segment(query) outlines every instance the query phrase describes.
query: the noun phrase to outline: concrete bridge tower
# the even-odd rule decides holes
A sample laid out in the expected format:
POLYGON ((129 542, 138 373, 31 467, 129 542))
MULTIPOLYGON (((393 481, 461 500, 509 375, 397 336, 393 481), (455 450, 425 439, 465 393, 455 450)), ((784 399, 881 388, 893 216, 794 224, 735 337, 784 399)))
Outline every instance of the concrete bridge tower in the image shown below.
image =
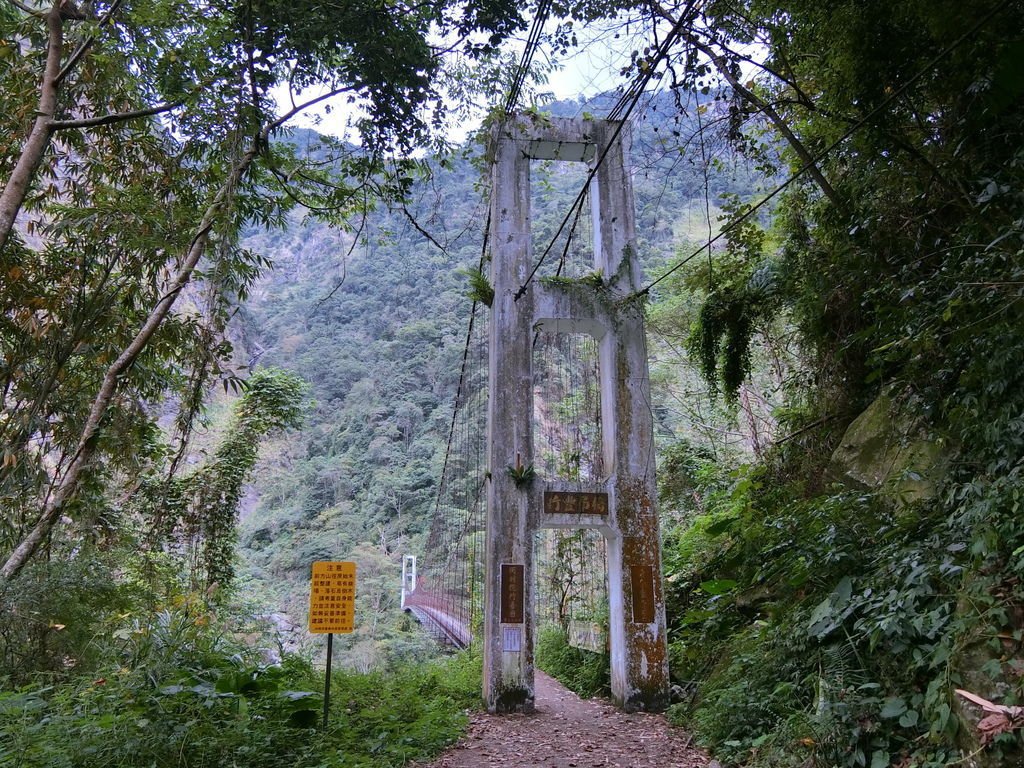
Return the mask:
POLYGON ((490 325, 486 562, 484 624, 484 696, 490 712, 532 711, 534 703, 534 593, 533 533, 539 528, 598 529, 606 539, 612 694, 617 703, 627 710, 659 711, 668 705, 666 630, 656 498, 653 432, 642 310, 632 296, 639 286, 631 180, 624 166, 628 131, 611 121, 519 117, 497 126, 492 133, 491 281, 494 291, 490 325), (533 340, 538 331, 592 335, 598 349, 604 477, 580 482, 531 477, 534 464, 533 340), (591 281, 528 282, 535 258, 531 247, 530 160, 572 160, 598 166, 590 188, 594 237, 594 268, 603 274, 600 286, 591 281))

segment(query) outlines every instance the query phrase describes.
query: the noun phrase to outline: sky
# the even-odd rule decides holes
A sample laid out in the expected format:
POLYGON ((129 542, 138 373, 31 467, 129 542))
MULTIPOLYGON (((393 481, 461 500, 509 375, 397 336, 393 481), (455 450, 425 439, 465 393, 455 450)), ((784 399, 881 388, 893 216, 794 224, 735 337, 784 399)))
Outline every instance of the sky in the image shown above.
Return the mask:
MULTIPOLYGON (((595 22, 574 29, 578 42, 577 46, 556 59, 549 46, 541 46, 533 62, 544 70, 554 65, 546 83, 530 83, 525 91, 542 97, 540 102, 590 97, 627 86, 629 75, 621 74, 631 61, 631 52, 634 47, 643 47, 652 41, 649 18, 640 23, 626 19, 614 19, 595 22)), ((359 115, 339 97, 326 108, 314 109, 296 118, 290 125, 309 128, 358 143, 357 138, 347 124, 359 115)), ((477 120, 464 120, 450 127, 447 137, 450 142, 459 144, 476 131, 486 112, 482 106, 477 120)), ((525 44, 525 31, 521 37, 510 42, 509 49, 518 59, 525 44)), ((738 48, 755 60, 763 57, 764 52, 759 46, 749 45, 738 48)), ((282 105, 288 103, 289 98, 286 89, 275 94, 282 105)), ((560 20, 549 19, 544 33, 551 34, 560 20)), ((754 65, 746 64, 741 77, 748 78, 754 75, 754 65)), ((664 39, 667 29, 663 23, 656 39, 664 39)), ((647 88, 656 90, 659 86, 656 77, 647 88)), ((530 104, 524 96, 520 101, 519 108, 530 104)), ((316 92, 306 92, 303 97, 314 96, 316 92)))
MULTIPOLYGON (((615 45, 615 30, 604 25, 594 25, 584 30, 576 30, 581 46, 555 61, 550 50, 542 48, 537 54, 536 62, 542 65, 555 63, 556 69, 550 73, 547 83, 532 85, 535 92, 556 100, 573 99, 580 96, 589 97, 612 90, 625 82, 620 70, 629 60, 628 52, 622 53, 622 45, 615 45)), ((290 126, 312 128, 322 133, 353 140, 347 123, 359 115, 339 97, 323 107, 311 109, 294 119, 290 126)), ((448 139, 458 144, 476 130, 485 113, 481 109, 478 121, 467 121, 451 128, 448 139)), ((280 104, 288 104, 290 100, 286 86, 274 93, 280 104)), ((521 39, 513 42, 511 48, 519 57, 525 41, 521 39)), ((318 95, 316 90, 303 92, 303 99, 318 95)), ((547 31, 551 31, 555 22, 549 21, 547 31)))

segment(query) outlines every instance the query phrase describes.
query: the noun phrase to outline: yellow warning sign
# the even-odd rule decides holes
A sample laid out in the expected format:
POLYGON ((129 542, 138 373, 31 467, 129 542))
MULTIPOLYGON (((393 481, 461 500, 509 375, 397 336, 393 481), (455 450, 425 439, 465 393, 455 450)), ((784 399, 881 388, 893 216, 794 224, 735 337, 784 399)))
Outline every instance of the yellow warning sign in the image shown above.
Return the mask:
POLYGON ((331 633, 352 633, 354 628, 354 611, 356 572, 356 564, 352 562, 317 561, 313 563, 310 599, 309 624, 309 632, 318 634, 331 633))

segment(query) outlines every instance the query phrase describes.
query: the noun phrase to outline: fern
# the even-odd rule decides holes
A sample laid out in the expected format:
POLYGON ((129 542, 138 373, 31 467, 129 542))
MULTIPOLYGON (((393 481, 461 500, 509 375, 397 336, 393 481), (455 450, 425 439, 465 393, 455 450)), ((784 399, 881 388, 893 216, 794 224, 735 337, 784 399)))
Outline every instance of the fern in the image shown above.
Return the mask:
POLYGON ((476 302, 480 302, 488 307, 492 307, 494 296, 494 289, 487 278, 480 269, 467 268, 459 270, 459 273, 467 277, 469 281, 469 289, 467 293, 467 297, 476 302))
POLYGON ((513 480, 517 488, 521 488, 525 486, 529 486, 535 478, 535 471, 533 463, 525 466, 521 465, 515 466, 508 465, 507 469, 507 473, 513 480))

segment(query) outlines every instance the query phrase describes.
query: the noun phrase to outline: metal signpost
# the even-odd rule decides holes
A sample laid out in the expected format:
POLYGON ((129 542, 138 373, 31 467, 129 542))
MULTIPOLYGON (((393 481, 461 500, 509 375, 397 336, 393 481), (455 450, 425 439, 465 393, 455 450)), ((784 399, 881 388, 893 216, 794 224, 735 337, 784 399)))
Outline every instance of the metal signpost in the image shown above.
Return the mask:
POLYGON ((323 720, 323 727, 327 726, 329 706, 334 633, 351 633, 354 628, 354 608, 356 577, 356 566, 355 562, 331 561, 316 561, 312 566, 309 619, 309 631, 314 634, 327 634, 327 655, 323 720))

